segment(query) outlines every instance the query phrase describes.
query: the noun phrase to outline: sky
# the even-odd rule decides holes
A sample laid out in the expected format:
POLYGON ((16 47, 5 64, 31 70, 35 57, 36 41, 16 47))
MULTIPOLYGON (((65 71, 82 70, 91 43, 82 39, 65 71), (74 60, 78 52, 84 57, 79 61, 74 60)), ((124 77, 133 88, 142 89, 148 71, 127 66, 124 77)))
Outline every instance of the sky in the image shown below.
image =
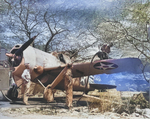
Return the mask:
MULTIPOLYGON (((111 3, 112 2, 116 0, 45 0, 44 4, 45 3, 51 3, 53 6, 58 7, 62 5, 68 7, 72 7, 77 8, 75 7, 79 8, 77 7, 83 8, 81 7, 85 8, 83 7, 89 8, 103 6, 109 6, 111 3)), ((40 0, 38 1, 42 2, 44 1, 40 0)))

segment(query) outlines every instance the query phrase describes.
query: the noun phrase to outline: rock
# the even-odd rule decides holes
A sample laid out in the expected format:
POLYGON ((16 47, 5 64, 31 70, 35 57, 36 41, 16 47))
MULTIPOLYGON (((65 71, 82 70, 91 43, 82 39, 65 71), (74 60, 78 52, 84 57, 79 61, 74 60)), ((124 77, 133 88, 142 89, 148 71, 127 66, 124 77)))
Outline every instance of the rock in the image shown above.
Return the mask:
POLYGON ((143 115, 143 117, 150 119, 150 116, 148 115, 143 115))
POLYGON ((150 119, 150 109, 147 108, 142 110, 144 111, 142 112, 143 116, 150 119))
POLYGON ((75 111, 74 110, 71 114, 71 116, 78 115, 79 115, 79 112, 75 111))
POLYGON ((124 117, 126 116, 128 116, 130 115, 124 112, 120 115, 124 117))
POLYGON ((148 108, 144 108, 146 109, 141 109, 143 110, 143 114, 147 114, 150 115, 150 109, 148 108))
POLYGON ((82 112, 83 111, 82 108, 76 108, 72 109, 73 111, 82 112))
POLYGON ((62 113, 67 113, 69 111, 66 109, 61 109, 57 112, 62 113))
POLYGON ((136 108, 135 112, 139 114, 142 114, 143 110, 137 107, 136 108))
POLYGON ((99 109, 98 108, 94 108, 89 111, 92 113, 98 113, 99 111, 99 109))
POLYGON ((139 117, 139 114, 137 113, 134 114, 136 115, 134 116, 139 117))
POLYGON ((83 112, 88 113, 89 111, 88 107, 83 107, 82 110, 83 112))

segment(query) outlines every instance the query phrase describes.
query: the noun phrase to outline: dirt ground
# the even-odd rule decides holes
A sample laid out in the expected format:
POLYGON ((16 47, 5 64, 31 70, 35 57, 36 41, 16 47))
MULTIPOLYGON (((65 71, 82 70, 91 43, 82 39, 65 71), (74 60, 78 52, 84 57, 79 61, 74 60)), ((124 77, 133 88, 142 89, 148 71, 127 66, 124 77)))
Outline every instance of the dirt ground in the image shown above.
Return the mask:
POLYGON ((4 107, 0 109, 0 119, 42 119, 40 118, 49 119, 142 119, 145 118, 141 115, 135 114, 128 115, 130 114, 124 113, 120 114, 112 112, 98 113, 96 113, 96 110, 98 109, 89 110, 87 106, 76 106, 74 107, 70 110, 64 108, 64 104, 60 103, 50 103, 52 104, 40 105, 41 104, 36 105, 32 104, 29 106, 22 105, 20 104, 21 107, 4 107))
MULTIPOLYGON (((63 92, 60 93, 55 95, 55 101, 50 103, 45 102, 45 100, 39 95, 38 95, 34 97, 30 96, 29 101, 30 105, 23 105, 22 100, 23 99, 19 99, 15 102, 11 103, 8 101, 0 101, 0 119, 42 119, 40 118, 49 119, 150 119, 150 115, 147 115, 141 114, 137 112, 130 113, 124 112, 118 113, 112 110, 112 111, 99 112, 99 108, 92 108, 90 107, 88 102, 83 100, 77 100, 81 97, 82 93, 77 93, 74 95, 73 106, 70 110, 65 108, 65 96, 63 92)), ((121 94, 122 96, 127 97, 133 96, 135 93, 124 92, 124 93, 117 92, 117 93, 109 93, 109 98, 110 96, 110 94, 118 95, 116 97, 121 94)), ((97 92, 91 92, 92 95, 97 95, 97 92)), ((89 97, 88 96, 89 100, 93 99, 90 97, 89 97)), ((82 99, 87 99, 87 97, 85 98, 82 99)), ((114 97, 113 100, 116 100, 114 97)), ((105 96, 101 97, 102 98, 105 96)))

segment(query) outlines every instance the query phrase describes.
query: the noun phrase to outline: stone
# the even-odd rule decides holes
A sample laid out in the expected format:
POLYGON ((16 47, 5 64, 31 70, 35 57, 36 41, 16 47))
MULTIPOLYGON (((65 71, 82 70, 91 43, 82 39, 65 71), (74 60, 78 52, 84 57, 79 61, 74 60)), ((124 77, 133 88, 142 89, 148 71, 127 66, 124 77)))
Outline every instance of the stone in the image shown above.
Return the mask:
POLYGON ((93 113, 98 113, 99 111, 99 109, 97 108, 93 108, 93 110, 92 108, 90 112, 93 113))
POLYGON ((128 116, 130 115, 124 112, 120 115, 123 116, 128 116))
POLYGON ((150 119, 150 109, 147 108, 142 110, 144 111, 142 112, 143 116, 149 119, 150 119))
POLYGON ((135 112, 139 114, 142 114, 143 110, 142 112, 142 109, 136 107, 135 112))
POLYGON ((139 117, 139 114, 137 113, 134 114, 136 115, 134 116, 139 117))
POLYGON ((143 114, 147 114, 150 115, 150 109, 146 108, 145 109, 141 109, 143 110, 143 114))

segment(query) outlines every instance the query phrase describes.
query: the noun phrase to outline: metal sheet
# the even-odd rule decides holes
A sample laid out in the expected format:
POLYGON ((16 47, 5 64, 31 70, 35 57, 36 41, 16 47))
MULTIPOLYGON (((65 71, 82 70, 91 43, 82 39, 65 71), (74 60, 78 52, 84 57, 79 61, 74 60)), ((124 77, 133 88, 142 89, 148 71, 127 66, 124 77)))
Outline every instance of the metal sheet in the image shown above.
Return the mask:
POLYGON ((7 59, 5 54, 6 52, 6 50, 4 49, 0 49, 0 61, 5 61, 7 59))
POLYGON ((62 64, 56 57, 51 54, 44 52, 38 49, 34 48, 30 46, 23 52, 23 56, 25 60, 25 63, 30 63, 30 67, 33 68, 37 65, 37 66, 41 66, 45 68, 53 67, 57 67, 62 65, 62 64))
POLYGON ((9 69, 7 68, 8 69, 4 68, 6 69, 2 68, 0 70, 0 90, 10 89, 9 88, 9 69))
POLYGON ((117 87, 115 85, 111 85, 101 84, 90 84, 90 88, 99 89, 112 89, 117 87))
POLYGON ((105 74, 103 73, 109 74, 123 72, 132 72, 138 74, 142 73, 143 65, 140 59, 136 58, 124 58, 120 59, 113 59, 101 60, 95 61, 91 63, 90 62, 86 63, 81 63, 73 64, 72 69, 73 77, 79 77, 92 75, 101 74, 105 74))

